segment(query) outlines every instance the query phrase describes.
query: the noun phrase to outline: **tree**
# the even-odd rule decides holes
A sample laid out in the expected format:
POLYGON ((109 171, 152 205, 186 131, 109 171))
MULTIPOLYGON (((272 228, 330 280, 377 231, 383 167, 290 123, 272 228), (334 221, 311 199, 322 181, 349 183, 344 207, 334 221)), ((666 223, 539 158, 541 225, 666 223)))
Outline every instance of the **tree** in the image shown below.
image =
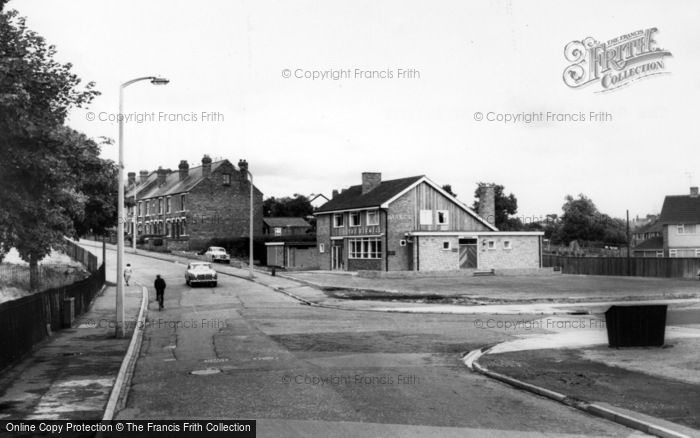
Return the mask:
POLYGON ((522 221, 516 217, 510 217, 517 213, 518 206, 517 199, 513 193, 505 195, 504 186, 493 183, 487 183, 479 182, 474 195, 476 199, 473 204, 473 209, 479 213, 479 203, 481 195, 481 187, 485 185, 493 185, 495 198, 495 226, 502 231, 517 231, 523 229, 522 221))
POLYGON ((87 196, 80 192, 81 180, 75 166, 81 159, 94 153, 94 149, 84 149, 85 144, 64 126, 66 115, 71 108, 87 105, 98 94, 91 82, 83 89, 79 89, 80 79, 71 72, 72 64, 61 64, 53 59, 56 51, 54 46, 48 46, 43 38, 27 28, 25 19, 18 16, 17 11, 0 12, 0 188, 0 252, 13 247, 17 249, 21 257, 30 264, 30 286, 35 289, 38 284, 38 262, 50 252, 52 247, 60 245, 65 236, 75 236, 75 222, 85 218, 84 206, 87 196))
POLYGON ((313 214, 313 207, 306 196, 298 194, 294 194, 293 197, 287 197, 279 198, 271 197, 264 200, 263 205, 263 217, 305 217, 313 214))
POLYGON ((611 218, 610 216, 599 211, 592 200, 583 194, 579 194, 577 199, 568 194, 562 207, 563 213, 560 228, 556 236, 557 240, 567 245, 573 241, 586 244, 597 243, 603 243, 616 245, 626 243, 626 236, 625 223, 620 219, 611 218))
POLYGON ((452 186, 449 184, 448 184, 441 186, 443 187, 441 188, 449 194, 456 198, 457 196, 457 194, 452 191, 452 186))

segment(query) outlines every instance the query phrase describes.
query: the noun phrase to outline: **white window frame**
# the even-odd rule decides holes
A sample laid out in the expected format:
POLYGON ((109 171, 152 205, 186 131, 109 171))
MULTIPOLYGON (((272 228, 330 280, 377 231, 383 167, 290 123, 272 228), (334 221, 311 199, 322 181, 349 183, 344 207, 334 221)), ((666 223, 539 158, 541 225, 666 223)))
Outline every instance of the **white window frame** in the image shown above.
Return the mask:
POLYGON ((656 251, 656 257, 659 258, 663 258, 664 256, 664 251, 656 251))
POLYGON ((436 224, 439 225, 449 225, 449 211, 447 210, 437 210, 436 215, 436 224), (444 221, 440 221, 441 214, 443 217, 444 221))
POLYGON ((142 201, 138 201, 138 205, 137 209, 138 217, 142 217, 143 215, 143 209, 142 207, 143 203, 142 201))
POLYGON ((419 224, 422 225, 433 225, 433 210, 420 210, 419 217, 419 224))
POLYGON ((332 218, 333 224, 333 228, 344 228, 344 214, 342 213, 335 213, 332 218), (340 221, 337 220, 340 219, 340 221))
POLYGON ((185 195, 184 193, 180 195, 180 204, 181 210, 179 211, 186 211, 186 193, 185 195))
POLYGON ((348 258, 351 259, 378 260, 382 260, 383 246, 382 238, 355 238, 353 239, 348 239, 348 258))
POLYGON ((276 236, 281 236, 282 234, 282 227, 274 227, 273 230, 273 235, 276 236))
POLYGON ((487 249, 491 250, 495 250, 496 249, 496 245, 494 240, 488 240, 487 243, 487 249))
POLYGON ((379 212, 378 210, 370 210, 366 212, 366 225, 369 226, 378 226, 380 221, 379 212), (374 217, 375 219, 374 221, 370 220, 370 217, 374 217))
POLYGON ((700 257, 700 248, 696 248, 695 251, 695 257, 700 257))
POLYGON ((452 248, 451 241, 442 241, 442 250, 447 251, 451 250, 452 248))
POLYGON ((361 214, 358 210, 358 212, 350 212, 349 215, 349 227, 357 227, 361 226, 361 214), (353 218, 357 218, 357 222, 353 225, 353 218))
POLYGON ((171 196, 167 196, 169 197, 166 197, 166 213, 171 213, 172 209, 171 208, 171 196))
POLYGON ((229 173, 223 173, 222 176, 223 185, 231 186, 231 174, 229 173))
POLYGON ((157 201, 158 209, 158 214, 163 214, 163 208, 164 200, 161 196, 157 201))
POLYGON ((145 201, 145 207, 144 216, 149 216, 150 205, 150 201, 146 200, 148 201, 145 201))
POLYGON ((678 225, 677 226, 677 234, 685 234, 683 235, 692 234, 696 234, 696 225, 694 224, 680 224, 678 225), (692 227, 692 231, 688 230, 687 227, 692 227))
POLYGON ((512 242, 509 240, 504 240, 503 243, 503 248, 506 250, 511 250, 512 248, 512 242))
POLYGON ((325 253, 325 245, 324 243, 320 243, 319 246, 319 253, 325 253))
POLYGON ((669 257, 677 257, 677 249, 669 249, 669 257))

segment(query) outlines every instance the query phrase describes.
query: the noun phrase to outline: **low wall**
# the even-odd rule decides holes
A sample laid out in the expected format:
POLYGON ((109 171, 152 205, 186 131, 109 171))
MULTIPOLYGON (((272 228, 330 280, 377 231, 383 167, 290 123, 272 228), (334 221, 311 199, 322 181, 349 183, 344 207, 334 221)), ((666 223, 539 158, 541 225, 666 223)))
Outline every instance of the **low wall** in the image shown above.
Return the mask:
POLYGON ((633 257, 629 258, 623 257, 574 257, 551 255, 543 255, 543 267, 560 267, 564 274, 589 275, 628 276, 696 279, 700 270, 700 258, 651 258, 633 257))
MULTIPOLYGON (((358 271, 357 276, 363 278, 401 279, 408 278, 416 278, 433 277, 437 278, 454 277, 472 277, 477 272, 487 272, 474 269, 462 269, 460 270, 432 271, 358 271)), ((560 275, 560 272, 554 270, 554 268, 536 268, 530 269, 524 268, 522 269, 497 269, 492 272, 497 276, 545 276, 560 275)))

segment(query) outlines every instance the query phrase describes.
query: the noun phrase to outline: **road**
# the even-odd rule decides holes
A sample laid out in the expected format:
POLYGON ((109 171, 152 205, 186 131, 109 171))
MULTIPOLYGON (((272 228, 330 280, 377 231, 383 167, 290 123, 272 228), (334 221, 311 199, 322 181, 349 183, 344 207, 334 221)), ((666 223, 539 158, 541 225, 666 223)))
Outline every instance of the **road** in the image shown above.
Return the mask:
POLYGON ((287 296, 247 280, 220 275, 218 288, 184 286, 184 265, 130 254, 125 258, 134 268, 134 278, 150 288, 149 320, 125 409, 118 413, 117 418, 152 419, 234 418, 258 420, 258 436, 506 436, 641 436, 637 432, 510 387, 469 371, 459 359, 463 352, 507 339, 510 334, 496 330, 480 330, 474 327, 475 316, 386 313, 318 308, 304 305, 287 296), (158 311, 152 284, 155 274, 161 274, 167 282, 164 311, 158 311))

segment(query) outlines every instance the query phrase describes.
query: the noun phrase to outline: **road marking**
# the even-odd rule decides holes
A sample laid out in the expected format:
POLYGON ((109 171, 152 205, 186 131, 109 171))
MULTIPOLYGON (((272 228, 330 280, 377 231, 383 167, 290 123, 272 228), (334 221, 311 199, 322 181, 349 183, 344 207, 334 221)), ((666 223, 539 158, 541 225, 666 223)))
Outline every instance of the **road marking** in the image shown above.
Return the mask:
POLYGON ((189 374, 198 375, 208 375, 217 374, 221 372, 221 370, 220 369, 212 368, 206 368, 208 369, 190 371, 192 372, 189 374))

